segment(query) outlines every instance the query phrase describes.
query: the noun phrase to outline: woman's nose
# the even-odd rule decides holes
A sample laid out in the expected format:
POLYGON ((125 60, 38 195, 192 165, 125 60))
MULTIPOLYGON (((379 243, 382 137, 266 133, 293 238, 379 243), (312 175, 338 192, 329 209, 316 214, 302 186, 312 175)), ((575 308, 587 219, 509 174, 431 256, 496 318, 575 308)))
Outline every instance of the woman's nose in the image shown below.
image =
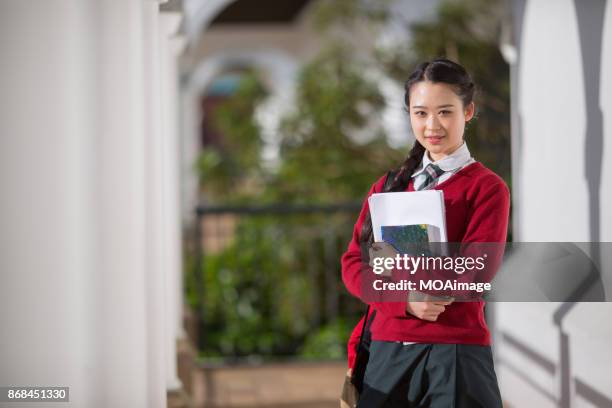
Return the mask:
POLYGON ((433 130, 439 129, 440 125, 440 124, 435 115, 429 115, 427 119, 426 124, 427 128, 433 130))

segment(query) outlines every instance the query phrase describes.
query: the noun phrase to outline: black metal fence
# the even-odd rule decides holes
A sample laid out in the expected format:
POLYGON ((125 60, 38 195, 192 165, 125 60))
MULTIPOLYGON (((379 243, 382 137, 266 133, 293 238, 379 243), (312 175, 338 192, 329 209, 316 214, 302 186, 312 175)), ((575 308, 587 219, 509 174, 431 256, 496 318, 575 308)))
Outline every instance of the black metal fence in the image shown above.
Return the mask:
POLYGON ((285 357, 338 358, 344 354, 347 337, 364 310, 364 306, 346 291, 341 278, 340 259, 351 238, 361 203, 347 203, 330 205, 203 206, 198 206, 197 213, 193 266, 189 272, 187 285, 198 320, 198 345, 201 355, 229 360, 246 358, 273 359, 285 357))

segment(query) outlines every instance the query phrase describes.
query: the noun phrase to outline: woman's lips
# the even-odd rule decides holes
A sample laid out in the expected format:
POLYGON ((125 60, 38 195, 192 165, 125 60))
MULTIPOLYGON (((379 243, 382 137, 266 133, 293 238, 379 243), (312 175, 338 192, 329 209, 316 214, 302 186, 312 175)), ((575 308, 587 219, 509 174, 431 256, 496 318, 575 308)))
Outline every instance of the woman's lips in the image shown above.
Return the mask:
POLYGON ((441 143, 444 136, 426 136, 426 140, 431 144, 435 144, 433 145, 439 144, 441 143))

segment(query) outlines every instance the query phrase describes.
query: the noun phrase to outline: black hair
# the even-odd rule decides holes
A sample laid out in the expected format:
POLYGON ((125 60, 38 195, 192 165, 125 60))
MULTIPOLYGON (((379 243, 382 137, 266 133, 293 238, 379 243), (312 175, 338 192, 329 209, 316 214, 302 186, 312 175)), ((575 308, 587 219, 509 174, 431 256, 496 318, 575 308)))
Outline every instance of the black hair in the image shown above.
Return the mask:
MULTIPOLYGON (((452 86, 453 90, 461 99, 465 108, 474 100, 475 86, 470 76, 464 67, 454 62, 444 58, 439 58, 420 63, 409 76, 404 86, 405 96, 404 95, 405 107, 409 111, 410 105, 410 90, 413 85, 422 81, 430 81, 436 83, 444 83, 452 86)), ((383 192, 405 191, 415 170, 421 162, 426 149, 416 140, 408 156, 401 165, 390 173, 394 178, 392 182, 386 184, 383 192)), ((369 211, 363 223, 360 239, 362 243, 370 244, 373 242, 372 225, 369 211)))

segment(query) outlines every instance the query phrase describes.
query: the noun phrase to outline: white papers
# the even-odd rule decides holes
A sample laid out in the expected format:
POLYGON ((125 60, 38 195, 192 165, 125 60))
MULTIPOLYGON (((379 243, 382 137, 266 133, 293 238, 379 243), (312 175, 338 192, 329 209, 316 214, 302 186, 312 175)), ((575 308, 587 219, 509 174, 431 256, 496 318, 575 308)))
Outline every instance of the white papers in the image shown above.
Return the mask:
POLYGON ((382 242, 381 226, 394 226, 427 224, 436 228, 429 228, 430 242, 447 242, 444 200, 443 192, 438 190, 424 190, 426 191, 379 193, 371 195, 368 200, 371 217, 375 242, 382 242))

